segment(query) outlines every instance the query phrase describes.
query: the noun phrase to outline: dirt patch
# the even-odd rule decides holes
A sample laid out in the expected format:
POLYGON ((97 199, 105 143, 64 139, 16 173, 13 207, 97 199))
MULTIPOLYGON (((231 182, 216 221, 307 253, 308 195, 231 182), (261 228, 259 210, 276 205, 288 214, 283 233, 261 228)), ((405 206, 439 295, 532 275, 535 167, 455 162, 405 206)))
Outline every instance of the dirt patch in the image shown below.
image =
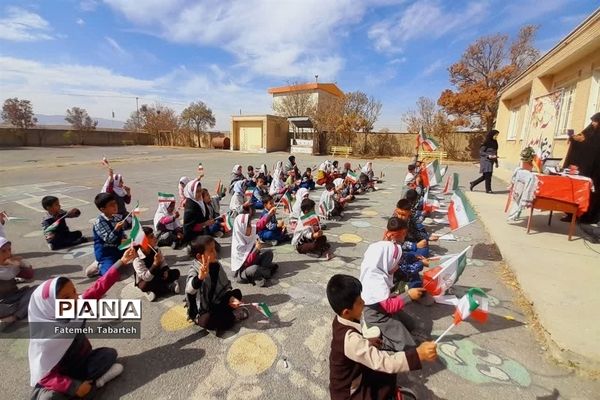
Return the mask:
POLYGON ((487 244, 481 243, 477 243, 473 248, 472 258, 475 259, 491 261, 502 261, 503 259, 502 255, 499 249, 495 243, 487 244))

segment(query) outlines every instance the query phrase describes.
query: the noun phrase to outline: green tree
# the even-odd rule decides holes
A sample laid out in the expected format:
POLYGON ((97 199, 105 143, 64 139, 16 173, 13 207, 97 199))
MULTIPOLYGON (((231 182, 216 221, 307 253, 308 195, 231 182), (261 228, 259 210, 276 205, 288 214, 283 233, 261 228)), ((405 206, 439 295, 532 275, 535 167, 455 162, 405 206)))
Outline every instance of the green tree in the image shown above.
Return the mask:
MULTIPOLYGON (((32 106, 30 101, 24 99, 20 100, 16 98, 9 98, 4 101, 1 114, 2 119, 21 131, 24 137, 24 144, 27 145, 27 135, 26 130, 33 127, 37 124, 37 118, 34 117, 32 106)), ((41 145, 41 133, 38 132, 38 145, 41 145)))

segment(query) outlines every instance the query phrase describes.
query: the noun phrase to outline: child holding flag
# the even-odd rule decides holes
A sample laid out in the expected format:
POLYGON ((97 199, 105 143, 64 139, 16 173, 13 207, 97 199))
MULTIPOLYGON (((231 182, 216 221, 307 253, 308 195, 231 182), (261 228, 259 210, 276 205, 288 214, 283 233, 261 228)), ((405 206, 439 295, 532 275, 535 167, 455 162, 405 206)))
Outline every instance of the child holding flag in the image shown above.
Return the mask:
POLYGON ((364 292, 360 280, 348 275, 336 274, 327 283, 327 300, 336 314, 332 326, 332 339, 329 359, 330 379, 329 387, 331 400, 342 400, 351 399, 362 400, 404 398, 400 396, 407 390, 396 386, 397 373, 421 369, 421 361, 433 361, 437 358, 436 344, 432 342, 422 343, 418 348, 409 348, 404 351, 390 353, 379 349, 382 342, 379 336, 367 338, 367 333, 362 331, 360 321, 365 303, 361 297, 364 292))
POLYGON ((151 302, 160 296, 170 293, 180 294, 179 280, 180 273, 178 269, 170 269, 166 263, 163 254, 157 246, 157 239, 154 234, 153 229, 149 227, 142 227, 146 239, 147 247, 139 246, 137 250, 137 257, 133 260, 133 264, 135 272, 135 285, 145 294, 147 299, 151 302))
POLYGON ((12 255, 12 246, 10 241, 3 237, 0 237, 0 331, 14 322, 25 318, 27 314, 29 300, 36 287, 17 287, 18 279, 25 281, 33 280, 34 275, 34 271, 31 265, 26 262, 20 257, 12 255))
MULTIPOLYGON (((124 185, 122 174, 114 174, 112 168, 108 168, 108 176, 101 191, 101 192, 113 194, 117 203, 117 213, 123 220, 128 214, 126 204, 130 204, 131 200, 131 189, 127 186, 124 185)), ((129 224, 128 220, 126 223, 129 224)))
POLYGON ((326 219, 330 219, 338 216, 342 217, 342 207, 336 199, 335 194, 335 190, 334 184, 330 182, 325 184, 325 189, 321 195, 319 202, 319 215, 326 219))
POLYGON ((268 191, 268 187, 266 182, 266 178, 263 176, 259 176, 256 180, 256 186, 253 191, 251 201, 252 207, 257 210, 264 208, 263 198, 269 195, 268 191))
POLYGON ((157 246, 161 247, 170 246, 174 249, 179 248, 183 243, 183 229, 179 220, 180 215, 178 210, 175 209, 175 196, 171 194, 159 193, 159 204, 153 220, 156 232, 157 246))
POLYGON ((383 343, 381 349, 389 351, 404 351, 417 345, 412 335, 416 335, 417 339, 422 339, 425 335, 417 329, 416 321, 409 315, 402 311, 406 304, 421 297, 423 289, 416 288, 410 289, 405 293, 398 296, 392 294, 391 290, 394 285, 393 278, 398 269, 402 254, 401 246, 389 241, 380 241, 370 245, 366 251, 361 265, 360 280, 363 288, 362 295, 366 306, 363 313, 364 320, 367 326, 377 326, 381 330, 383 343))
POLYGON ((292 240, 292 244, 300 254, 315 253, 320 257, 326 255, 327 260, 332 259, 331 247, 319 224, 319 218, 315 212, 315 202, 307 198, 301 201, 301 209, 302 215, 298 220, 295 228, 292 240))
POLYGON ((210 211, 207 207, 202 194, 202 186, 199 180, 195 180, 189 182, 186 186, 184 193, 186 200, 183 223, 183 239, 186 243, 191 241, 196 237, 204 234, 208 227, 214 226, 215 221, 209 214, 210 211))
POLYGON ((42 221, 42 229, 50 250, 56 250, 73 246, 86 242, 86 238, 82 236, 82 231, 70 231, 65 220, 67 218, 75 218, 79 217, 81 213, 79 209, 73 208, 67 212, 61 209, 60 203, 58 198, 53 196, 44 196, 41 202, 42 206, 47 212, 42 221))
POLYGON ((209 330, 223 331, 231 328, 237 322, 248 318, 249 314, 247 308, 241 307, 242 294, 239 289, 232 289, 231 283, 217 258, 216 243, 215 239, 209 236, 200 236, 191 241, 189 254, 193 261, 188 274, 185 288, 188 316, 195 324, 209 330))
POLYGON ((92 230, 94 241, 94 251, 96 262, 86 268, 86 276, 91 277, 99 275, 104 275, 112 265, 118 261, 123 255, 123 251, 118 248, 124 238, 124 233, 125 221, 122 220, 122 216, 118 213, 118 205, 115 194, 109 193, 100 193, 94 198, 94 203, 101 213, 97 218, 93 225, 92 230))
POLYGON ((259 239, 264 242, 270 242, 272 246, 274 246, 282 242, 290 240, 290 237, 287 233, 283 220, 277 220, 276 213, 276 205, 273 199, 270 195, 266 195, 263 199, 265 209, 256 225, 256 231, 257 229, 259 239))
POLYGON ((411 252, 424 257, 428 257, 429 253, 429 243, 428 245, 429 234, 421 223, 421 229, 419 229, 418 225, 413 218, 411 203, 406 199, 400 199, 397 203, 394 213, 394 216, 407 221, 408 227, 408 233, 406 237, 406 240, 403 245, 403 250, 411 252))
POLYGON ((315 189, 315 183, 312 177, 312 169, 310 168, 306 168, 305 172, 302 176, 301 181, 299 187, 304 188, 305 188, 311 191, 315 189))
POLYGON ((302 188, 297 191, 295 201, 292 207, 292 210, 290 216, 290 221, 295 221, 300 218, 302 212, 301 209, 301 205, 303 200, 308 198, 309 196, 309 190, 304 188, 302 188))
POLYGON ((246 189, 246 185, 245 180, 237 180, 233 185, 232 193, 232 197, 230 201, 229 210, 229 214, 234 217, 240 214, 249 212, 251 205, 251 200, 246 198, 245 193, 246 189))
MULTIPOLYGON (((249 214, 241 214, 235 218, 233 231, 231 249, 231 269, 235 276, 237 283, 252 283, 260 287, 264 286, 278 268, 278 265, 273 263, 273 252, 269 250, 261 251, 261 245, 258 241, 258 237, 256 233, 256 228, 252 226, 249 214)), ((266 219, 260 219, 264 222, 266 219)))
POLYGON ((207 234, 215 237, 220 238, 224 235, 220 212, 220 202, 221 198, 219 195, 211 196, 207 188, 203 188, 201 194, 202 192, 202 199, 205 205, 206 212, 206 216, 209 220, 216 221, 211 225, 207 225, 204 230, 203 234, 207 234))

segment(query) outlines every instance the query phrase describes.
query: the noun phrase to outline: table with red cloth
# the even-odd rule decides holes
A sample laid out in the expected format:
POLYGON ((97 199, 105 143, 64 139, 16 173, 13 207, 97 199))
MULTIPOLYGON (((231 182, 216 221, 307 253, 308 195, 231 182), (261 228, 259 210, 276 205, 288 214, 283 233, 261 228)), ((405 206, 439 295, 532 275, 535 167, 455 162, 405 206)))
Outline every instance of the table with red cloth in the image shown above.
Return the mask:
POLYGON ((577 204, 577 216, 579 217, 587 211, 589 206, 590 196, 593 184, 591 179, 583 176, 559 175, 542 175, 538 175, 539 184, 536 193, 536 198, 540 197, 562 201, 577 204))

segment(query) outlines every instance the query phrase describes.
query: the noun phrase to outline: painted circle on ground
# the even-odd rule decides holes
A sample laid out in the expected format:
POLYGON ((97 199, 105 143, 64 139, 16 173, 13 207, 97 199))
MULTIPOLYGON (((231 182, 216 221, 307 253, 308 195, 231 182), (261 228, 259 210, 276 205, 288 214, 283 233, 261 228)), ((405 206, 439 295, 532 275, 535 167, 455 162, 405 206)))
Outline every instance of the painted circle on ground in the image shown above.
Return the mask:
POLYGON ((251 333, 242 336, 235 340, 229 349, 227 355, 228 366, 241 376, 247 376, 258 375, 271 367, 275 360, 278 351, 275 342, 267 335, 263 333, 251 333))
POLYGON ((31 238, 42 237, 43 235, 42 231, 40 230, 36 231, 35 231, 27 233, 22 236, 25 238, 31 238))
POLYGON ((187 320, 187 310, 181 305, 176 305, 165 312, 161 317, 160 322, 163 330, 168 331, 176 331, 185 329, 190 327, 194 325, 192 322, 187 320))
POLYGON ((369 222, 365 221, 357 220, 359 221, 353 221, 351 222, 352 226, 360 228, 367 228, 372 226, 369 222))
POLYGON ((356 244, 362 242, 363 238, 362 237, 355 234, 347 233, 345 233, 341 235, 340 234, 339 238, 341 242, 346 243, 351 243, 356 244))
POLYGON ((73 249, 68 253, 63 256, 63 259, 68 260, 76 259, 88 256, 94 254, 94 250, 93 244, 73 249))
POLYGON ((378 212, 376 210, 367 208, 361 211, 361 215, 370 217, 379 215, 378 214, 378 212))

